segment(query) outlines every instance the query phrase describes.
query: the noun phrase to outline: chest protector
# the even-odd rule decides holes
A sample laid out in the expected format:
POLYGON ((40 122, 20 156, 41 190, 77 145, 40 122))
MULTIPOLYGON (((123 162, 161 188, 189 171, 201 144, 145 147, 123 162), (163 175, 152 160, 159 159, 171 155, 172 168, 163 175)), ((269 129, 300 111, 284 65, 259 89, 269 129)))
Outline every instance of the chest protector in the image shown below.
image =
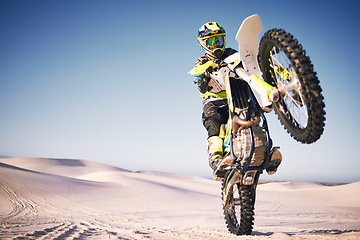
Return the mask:
POLYGON ((223 67, 218 70, 219 71, 214 71, 210 73, 210 79, 208 83, 209 88, 209 92, 218 93, 226 90, 225 83, 225 79, 227 72, 228 74, 229 69, 225 67, 223 67))

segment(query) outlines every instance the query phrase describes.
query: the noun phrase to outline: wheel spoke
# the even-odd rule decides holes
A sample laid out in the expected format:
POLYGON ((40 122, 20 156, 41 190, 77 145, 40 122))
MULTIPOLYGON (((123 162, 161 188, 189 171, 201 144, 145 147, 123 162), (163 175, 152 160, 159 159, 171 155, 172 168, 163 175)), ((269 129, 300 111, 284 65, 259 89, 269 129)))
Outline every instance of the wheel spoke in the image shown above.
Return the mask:
POLYGON ((233 203, 235 206, 239 206, 241 204, 240 199, 241 198, 235 198, 233 199, 233 203))
POLYGON ((282 90, 284 102, 286 106, 288 112, 299 127, 306 128, 308 123, 308 112, 304 97, 301 90, 300 83, 294 68, 291 63, 291 62, 284 52, 279 50, 277 47, 273 47, 270 52, 270 66, 273 71, 273 77, 276 81, 278 88, 282 90))

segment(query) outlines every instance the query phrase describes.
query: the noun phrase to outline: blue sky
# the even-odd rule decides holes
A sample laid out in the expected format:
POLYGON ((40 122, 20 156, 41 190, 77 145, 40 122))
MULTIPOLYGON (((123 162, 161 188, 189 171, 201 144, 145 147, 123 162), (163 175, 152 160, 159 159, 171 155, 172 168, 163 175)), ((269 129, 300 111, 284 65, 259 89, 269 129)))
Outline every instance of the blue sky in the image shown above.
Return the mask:
POLYGON ((106 163, 131 170, 152 170, 211 177, 211 171, 208 166, 206 148, 206 132, 201 123, 201 99, 191 76, 186 74, 203 53, 198 45, 196 36, 197 30, 204 22, 218 21, 227 31, 227 47, 239 48, 234 38, 243 18, 258 13, 263 23, 264 32, 272 28, 283 28, 291 33, 303 44, 315 67, 322 86, 326 105, 326 125, 324 134, 318 142, 310 145, 303 145, 291 139, 283 129, 273 113, 267 114, 274 145, 280 145, 284 160, 277 174, 273 176, 262 175, 262 179, 281 180, 345 182, 359 181, 360 158, 358 153, 360 132, 357 122, 360 116, 357 104, 360 86, 358 72, 359 6, 352 1, 347 0, 330 4, 326 1, 302 1, 295 6, 288 2, 250 1, 243 3, 239 1, 174 1, 118 1, 112 0, 40 1, 0 0, 0 154, 16 157, 45 157, 83 159, 106 163))

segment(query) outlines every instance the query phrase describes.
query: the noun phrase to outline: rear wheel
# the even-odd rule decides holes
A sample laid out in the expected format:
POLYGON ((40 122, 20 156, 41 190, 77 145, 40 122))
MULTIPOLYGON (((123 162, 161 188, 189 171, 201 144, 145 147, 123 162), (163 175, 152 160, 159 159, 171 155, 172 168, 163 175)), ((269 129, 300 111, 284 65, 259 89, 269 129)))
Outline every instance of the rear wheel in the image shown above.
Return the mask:
POLYGON ((246 186, 239 183, 230 186, 231 171, 228 171, 225 176, 222 183, 223 209, 224 210, 225 222, 229 231, 234 234, 239 235, 250 235, 252 231, 253 227, 254 217, 254 211, 255 197, 256 185, 257 181, 252 185, 246 186), (229 193, 225 198, 225 192, 228 191, 229 193))
POLYGON ((261 70, 265 81, 277 87, 281 94, 281 98, 278 102, 274 103, 274 109, 284 127, 295 140, 304 143, 312 143, 318 140, 323 132, 325 124, 325 105, 323 101, 322 90, 315 72, 311 63, 310 58, 305 55, 305 51, 295 38, 290 34, 281 29, 272 29, 265 33, 260 42, 259 55, 259 61, 261 70))

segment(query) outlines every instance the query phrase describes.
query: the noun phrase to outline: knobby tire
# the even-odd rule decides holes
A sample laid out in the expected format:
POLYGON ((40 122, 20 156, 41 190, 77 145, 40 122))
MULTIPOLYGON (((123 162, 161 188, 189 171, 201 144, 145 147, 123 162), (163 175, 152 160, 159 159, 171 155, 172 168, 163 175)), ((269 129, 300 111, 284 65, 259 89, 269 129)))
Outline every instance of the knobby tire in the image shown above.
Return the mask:
MULTIPOLYGON (((231 194, 229 194, 227 199, 223 199, 223 209, 225 218, 225 222, 228 229, 231 233, 238 235, 250 235, 252 232, 254 220, 254 213, 255 197, 257 180, 253 185, 249 185, 249 186, 238 183, 230 187, 231 194), (235 205, 234 203, 238 198, 240 205, 235 205)), ((225 190, 227 188, 226 184, 230 181, 227 181, 230 171, 228 171, 225 176, 222 182, 222 196, 224 196, 225 190)))
POLYGON ((305 119, 303 124, 297 120, 296 116, 291 112, 290 108, 286 102, 284 97, 274 104, 274 109, 281 123, 290 135, 299 142, 309 144, 317 141, 323 133, 325 124, 325 106, 321 88, 312 64, 301 44, 290 34, 281 29, 273 29, 266 32, 260 41, 259 54, 259 63, 265 81, 274 86, 278 84, 279 80, 274 76, 276 71, 271 63, 271 53, 278 54, 278 52, 283 53, 289 59, 289 68, 294 69, 296 73, 294 75, 301 86, 298 92, 288 94, 294 98, 292 101, 296 103, 296 99, 301 99, 302 103, 298 104, 298 107, 306 109, 307 113, 300 118, 305 119))

